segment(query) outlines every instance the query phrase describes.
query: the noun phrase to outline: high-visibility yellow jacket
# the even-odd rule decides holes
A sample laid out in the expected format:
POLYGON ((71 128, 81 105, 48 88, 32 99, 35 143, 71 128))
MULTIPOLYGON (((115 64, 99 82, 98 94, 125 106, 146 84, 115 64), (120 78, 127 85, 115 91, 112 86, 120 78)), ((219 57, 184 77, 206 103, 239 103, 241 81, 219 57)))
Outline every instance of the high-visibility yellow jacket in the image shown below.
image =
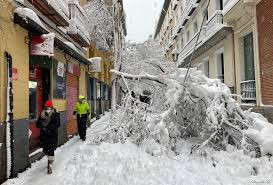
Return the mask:
POLYGON ((74 113, 74 114, 78 114, 80 116, 85 114, 89 114, 90 112, 90 108, 88 103, 86 102, 82 102, 84 103, 77 102, 75 106, 74 113))

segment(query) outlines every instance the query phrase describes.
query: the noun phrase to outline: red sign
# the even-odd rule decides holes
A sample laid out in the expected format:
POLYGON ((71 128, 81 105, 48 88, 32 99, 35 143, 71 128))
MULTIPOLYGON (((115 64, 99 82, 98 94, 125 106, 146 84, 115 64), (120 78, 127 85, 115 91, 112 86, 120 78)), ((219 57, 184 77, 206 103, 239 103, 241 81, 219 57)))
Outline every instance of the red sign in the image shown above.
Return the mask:
POLYGON ((30 53, 31 55, 46 56, 54 56, 54 41, 55 35, 54 33, 50 33, 48 34, 44 34, 40 36, 33 36, 31 42, 31 49, 30 53))
POLYGON ((12 68, 12 80, 18 80, 18 69, 16 68, 12 68))

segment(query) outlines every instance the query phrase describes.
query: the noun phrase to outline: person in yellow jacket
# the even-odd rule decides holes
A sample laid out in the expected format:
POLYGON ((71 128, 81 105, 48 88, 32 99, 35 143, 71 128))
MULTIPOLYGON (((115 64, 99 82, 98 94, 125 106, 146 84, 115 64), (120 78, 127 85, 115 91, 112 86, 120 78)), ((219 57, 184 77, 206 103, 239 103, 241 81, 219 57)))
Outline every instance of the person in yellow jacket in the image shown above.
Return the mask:
POLYGON ((90 114, 90 109, 89 104, 85 101, 85 97, 81 95, 79 97, 79 101, 76 103, 75 108, 73 114, 75 120, 77 114, 77 119, 78 131, 80 138, 80 140, 81 138, 84 142, 86 138, 87 120, 90 114))

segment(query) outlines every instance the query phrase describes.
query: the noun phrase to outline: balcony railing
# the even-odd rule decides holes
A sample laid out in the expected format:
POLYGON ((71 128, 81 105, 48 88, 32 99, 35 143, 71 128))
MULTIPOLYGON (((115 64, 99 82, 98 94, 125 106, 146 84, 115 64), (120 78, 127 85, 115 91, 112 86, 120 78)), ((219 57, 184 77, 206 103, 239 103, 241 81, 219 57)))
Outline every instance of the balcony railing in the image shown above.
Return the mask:
POLYGON ((62 26, 64 27, 69 25, 69 14, 68 5, 67 1, 61 0, 27 0, 32 4, 40 11, 45 15, 53 22, 58 26, 62 26))
POLYGON ((76 1, 74 1, 69 4, 70 14, 70 24, 67 30, 68 35, 69 35, 77 42, 82 46, 84 47, 88 47, 90 45, 90 41, 89 34, 86 27, 88 23, 87 16, 85 12, 81 7, 76 1))
POLYGON ((256 85, 255 80, 247 80, 249 81, 245 81, 241 82, 241 89, 242 101, 246 103, 252 103, 256 101, 256 85))
POLYGON ((203 29, 200 35, 200 41, 204 41, 208 39, 212 36, 213 36, 214 33, 224 26, 223 23, 223 18, 222 11, 217 10, 211 17, 207 22, 205 28, 206 29, 203 29))
MULTIPOLYGON (((205 26, 202 28, 197 44, 196 48, 200 47, 206 41, 211 38, 214 34, 224 26, 223 23, 223 16, 221 12, 222 11, 216 11, 212 17, 207 21, 205 26)), ((198 34, 197 32, 190 41, 183 47, 181 52, 179 58, 183 59, 187 57, 189 54, 193 52, 196 41, 198 34)))

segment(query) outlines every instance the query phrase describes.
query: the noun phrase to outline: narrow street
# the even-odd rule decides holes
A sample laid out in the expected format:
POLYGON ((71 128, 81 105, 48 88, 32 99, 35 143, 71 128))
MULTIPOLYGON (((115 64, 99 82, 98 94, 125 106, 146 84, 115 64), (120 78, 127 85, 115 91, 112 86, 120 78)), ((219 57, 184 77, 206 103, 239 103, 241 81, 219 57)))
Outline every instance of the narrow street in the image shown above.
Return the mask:
POLYGON ((52 175, 47 175, 46 170, 47 158, 45 157, 33 164, 31 168, 18 176, 18 178, 8 180, 2 185, 108 185, 112 184, 119 185, 182 185, 230 185, 271 184, 272 180, 273 161, 268 162, 268 158, 254 159, 242 154, 240 151, 230 149, 228 152, 223 151, 217 152, 213 152, 210 156, 204 157, 190 155, 190 149, 191 145, 185 141, 181 141, 180 145, 181 153, 178 157, 163 156, 155 157, 148 154, 141 148, 129 142, 124 144, 118 143, 116 144, 104 143, 97 145, 92 144, 92 139, 109 125, 110 117, 110 112, 97 121, 88 130, 87 135, 87 139, 84 143, 76 136, 63 146, 57 149, 55 161, 52 175), (254 168, 259 172, 259 175, 252 175, 255 173, 254 168))
POLYGON ((273 185, 273 8, 273 0, 0 0, 0 185, 273 185))

